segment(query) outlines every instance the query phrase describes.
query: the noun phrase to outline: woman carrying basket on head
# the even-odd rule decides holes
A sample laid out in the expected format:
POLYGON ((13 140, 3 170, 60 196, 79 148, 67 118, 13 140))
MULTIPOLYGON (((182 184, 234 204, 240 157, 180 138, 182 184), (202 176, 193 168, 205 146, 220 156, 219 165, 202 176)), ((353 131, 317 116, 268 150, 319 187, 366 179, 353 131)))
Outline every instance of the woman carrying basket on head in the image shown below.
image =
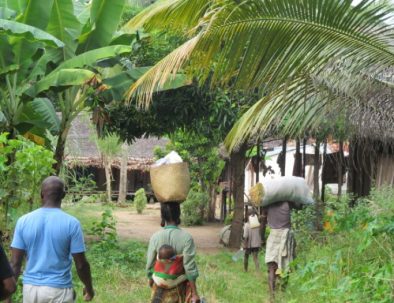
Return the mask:
POLYGON ((192 236, 187 232, 179 228, 180 220, 180 203, 169 202, 167 203, 161 203, 161 216, 163 229, 153 235, 150 240, 148 250, 146 267, 149 279, 149 284, 152 288, 152 303, 196 303, 200 301, 197 291, 196 284, 196 280, 198 276, 198 271, 195 260, 195 246, 192 236), (174 257, 171 252, 168 256, 164 256, 164 249, 168 250, 169 246, 174 250, 174 257))

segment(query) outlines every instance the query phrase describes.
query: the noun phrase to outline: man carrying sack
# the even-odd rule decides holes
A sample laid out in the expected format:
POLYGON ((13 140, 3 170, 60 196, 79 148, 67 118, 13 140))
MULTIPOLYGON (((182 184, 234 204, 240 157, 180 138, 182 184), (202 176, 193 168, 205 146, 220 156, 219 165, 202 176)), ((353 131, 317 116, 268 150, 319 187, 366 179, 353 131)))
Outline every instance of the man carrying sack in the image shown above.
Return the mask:
POLYGON ((263 210, 261 218, 261 225, 262 237, 264 237, 267 223, 270 228, 270 234, 266 243, 266 249, 265 262, 268 267, 268 280, 271 299, 273 299, 275 291, 277 278, 285 277, 289 269, 289 265, 295 259, 295 249, 296 245, 293 233, 291 229, 291 209, 300 209, 302 205, 313 204, 314 202, 310 196, 310 192, 303 178, 293 177, 283 177, 273 180, 267 180, 265 184, 259 183, 250 189, 250 200, 255 207, 263 205, 263 210))
POLYGON ((287 273, 289 268, 289 264, 295 259, 295 249, 296 245, 293 233, 291 229, 291 210, 294 206, 293 203, 285 202, 280 202, 269 205, 263 209, 262 218, 262 228, 264 235, 267 222, 271 230, 266 243, 266 249, 265 262, 268 267, 268 280, 271 297, 275 296, 274 295, 277 278, 284 277, 287 273))

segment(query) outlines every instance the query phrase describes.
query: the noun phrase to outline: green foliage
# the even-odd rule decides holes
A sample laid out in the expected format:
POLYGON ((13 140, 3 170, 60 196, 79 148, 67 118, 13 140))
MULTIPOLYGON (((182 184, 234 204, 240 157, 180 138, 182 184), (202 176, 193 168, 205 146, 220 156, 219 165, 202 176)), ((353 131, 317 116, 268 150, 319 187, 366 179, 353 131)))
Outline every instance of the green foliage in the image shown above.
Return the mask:
POLYGON ((233 221, 234 213, 235 212, 230 212, 232 213, 228 213, 224 221, 224 225, 231 225, 232 221, 233 221))
POLYGON ((207 205, 209 200, 209 196, 204 192, 199 192, 194 190, 190 190, 187 198, 181 205, 182 210, 181 219, 183 224, 187 226, 201 225, 203 223, 204 215, 204 211, 207 205))
POLYGON ((111 133, 113 134, 107 134, 105 137, 97 139, 97 145, 100 151, 100 152, 104 157, 111 158, 115 156, 120 153, 121 149, 121 142, 119 137, 117 134, 111 133))
MULTIPOLYGON (((90 195, 92 192, 96 190, 96 183, 92 174, 86 174, 83 168, 81 175, 81 177, 75 169, 69 168, 65 165, 61 172, 61 176, 65 183, 67 190, 67 194, 64 200, 71 202, 77 202, 86 195, 90 195)), ((100 200, 99 197, 94 197, 94 201, 91 202, 96 202, 96 200, 100 200)))
POLYGON ((110 209, 106 209, 102 214, 101 221, 97 221, 93 222, 93 225, 89 233, 89 234, 97 237, 98 239, 97 245, 97 249, 102 249, 104 252, 106 249, 117 248, 118 244, 116 228, 116 222, 110 209))
POLYGON ((136 191, 135 195, 134 200, 135 207, 138 213, 138 214, 142 214, 142 213, 145 208, 147 204, 147 199, 146 195, 145 190, 144 188, 140 188, 140 189, 136 191))
POLYGON ((166 146, 165 151, 155 148, 155 156, 159 158, 173 150, 177 151, 178 153, 185 162, 189 162, 192 182, 192 186, 207 191, 210 186, 216 183, 224 167, 224 161, 219 156, 219 150, 218 146, 212 145, 212 141, 202 135, 198 135, 197 133, 189 132, 179 130, 171 135, 171 142, 166 146))
MULTIPOLYGON (((392 289, 394 266, 393 260, 394 248, 394 230, 393 226, 394 218, 394 188, 385 188, 378 190, 373 190, 369 198, 359 200, 356 206, 352 208, 348 207, 348 200, 343 199, 337 202, 331 199, 327 206, 328 210, 325 220, 326 233, 322 235, 301 239, 299 249, 301 253, 293 265, 295 271, 290 274, 290 284, 283 300, 287 302, 297 302, 301 301, 312 302, 366 302, 387 303, 392 302, 392 289)), ((301 230, 297 239, 307 234, 301 230)), ((307 223, 310 218, 306 218, 307 223)))
POLYGON ((38 145, 22 137, 9 140, 7 132, 0 135, 0 184, 2 185, 0 189, 0 207, 5 220, 1 220, 6 228, 11 218, 12 225, 18 216, 40 204, 40 190, 41 182, 53 172, 52 167, 53 161, 53 153, 38 145))

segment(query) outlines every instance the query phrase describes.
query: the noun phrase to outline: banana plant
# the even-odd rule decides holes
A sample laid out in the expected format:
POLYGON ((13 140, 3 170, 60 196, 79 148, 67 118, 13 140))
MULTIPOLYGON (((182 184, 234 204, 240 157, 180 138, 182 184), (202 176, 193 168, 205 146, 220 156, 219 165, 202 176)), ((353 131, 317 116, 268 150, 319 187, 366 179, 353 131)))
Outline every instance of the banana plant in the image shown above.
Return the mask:
MULTIPOLYGON (((35 26, 34 21, 29 21, 32 25, 19 22, 12 20, 0 19, 0 125, 1 129, 9 132, 13 138, 18 133, 24 133, 34 128, 36 132, 40 132, 44 129, 48 129, 52 132, 57 132, 59 126, 52 103, 45 99, 30 99, 31 103, 23 101, 23 92, 32 84, 30 83, 38 78, 29 74, 39 65, 39 59, 44 52, 60 49, 64 47, 64 43, 54 36, 35 26), (34 119, 30 119, 29 116, 34 116, 34 119)), ((19 7, 10 6, 10 8, 6 7, 2 9, 9 12, 8 17, 17 16, 21 20, 29 20, 33 6, 32 6, 23 13, 11 9, 19 7)))
POLYGON ((63 0, 52 0, 48 1, 34 0, 22 0, 18 1, 0 0, 0 11, 7 12, 2 15, 16 20, 0 19, 0 39, 8 43, 0 43, 3 57, 7 54, 7 60, 0 60, 0 75, 5 77, 7 86, 1 90, 1 106, 0 125, 4 125, 14 133, 26 133, 33 130, 37 135, 43 136, 46 130, 52 130, 58 137, 55 154, 56 168, 58 173, 63 161, 65 141, 73 119, 85 108, 85 102, 94 91, 94 87, 100 80, 99 63, 106 60, 117 58, 131 51, 131 41, 126 45, 111 45, 115 37, 126 0, 94 0, 89 3, 83 1, 63 0), (28 123, 40 121, 41 129, 28 123), (25 112, 25 108, 31 110, 34 104, 34 113, 25 112), (55 108, 61 111, 61 116, 55 114, 55 108), (35 115, 35 119, 28 119, 31 114, 35 115), (39 120, 36 116, 45 113, 39 120), (48 103, 48 95, 52 101, 48 103), (47 121, 47 126, 42 122, 47 121), (47 111, 43 109, 46 105, 47 111))

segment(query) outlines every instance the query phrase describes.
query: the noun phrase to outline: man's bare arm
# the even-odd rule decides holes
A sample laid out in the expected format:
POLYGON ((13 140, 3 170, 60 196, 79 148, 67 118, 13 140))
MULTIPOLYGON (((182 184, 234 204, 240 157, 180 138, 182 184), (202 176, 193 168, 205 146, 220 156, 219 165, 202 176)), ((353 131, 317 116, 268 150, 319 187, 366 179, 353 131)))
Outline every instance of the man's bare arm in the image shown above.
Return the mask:
POLYGON ((16 282, 14 277, 10 277, 1 281, 2 284, 0 286, 0 301, 5 299, 11 296, 16 290, 16 282))
POLYGON ((11 251, 11 266, 13 270, 16 281, 17 280, 21 273, 22 264, 25 256, 25 251, 20 249, 12 248, 11 251))
POLYGON ((261 223, 261 236, 263 244, 265 244, 266 241, 265 236, 267 223, 267 219, 268 213, 266 209, 263 209, 262 214, 260 217, 261 223))
POLYGON ((84 285, 85 286, 84 291, 84 300, 86 301, 90 301, 92 300, 94 296, 94 292, 92 284, 92 280, 91 275, 90 266, 86 258, 85 253, 78 253, 72 255, 74 260, 77 272, 80 279, 84 285))

